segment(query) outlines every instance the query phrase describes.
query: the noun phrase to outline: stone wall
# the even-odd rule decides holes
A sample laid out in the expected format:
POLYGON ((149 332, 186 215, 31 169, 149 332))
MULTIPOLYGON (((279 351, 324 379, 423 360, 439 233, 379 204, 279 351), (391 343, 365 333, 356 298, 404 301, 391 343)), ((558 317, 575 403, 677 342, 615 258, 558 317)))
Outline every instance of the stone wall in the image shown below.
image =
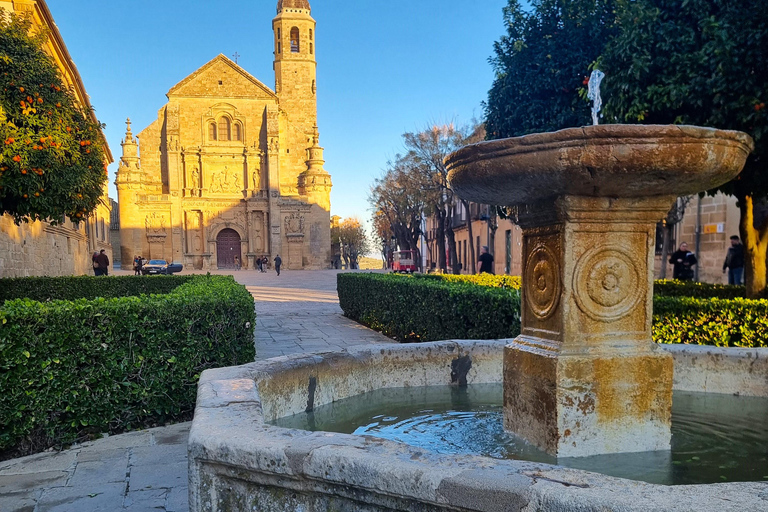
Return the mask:
POLYGON ((0 218, 0 278, 15 277, 38 276, 46 275, 51 276, 78 275, 92 272, 91 255, 88 242, 83 227, 76 229, 68 222, 63 226, 52 226, 46 223, 38 222, 16 226, 10 216, 5 215, 0 218))

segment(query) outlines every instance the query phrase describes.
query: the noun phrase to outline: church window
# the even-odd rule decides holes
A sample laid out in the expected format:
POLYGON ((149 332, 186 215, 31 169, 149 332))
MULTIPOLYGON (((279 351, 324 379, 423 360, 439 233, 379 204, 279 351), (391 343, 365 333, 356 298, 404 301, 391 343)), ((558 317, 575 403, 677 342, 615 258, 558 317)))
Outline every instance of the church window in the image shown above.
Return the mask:
POLYGON ((241 135, 242 128, 240 124, 239 123, 235 123, 233 127, 233 135, 232 139, 235 141, 241 141, 242 139, 242 133, 241 135))
POLYGON ((313 30, 311 29, 309 29, 309 38, 311 42, 313 39, 313 30))
POLYGON ((278 40, 281 39, 281 29, 279 26, 277 29, 277 36, 278 40))
POLYGON ((221 117, 218 122, 218 140, 227 141, 231 140, 230 131, 230 120, 226 117, 221 117))
POLYGON ((291 53, 300 53, 299 36, 299 30, 296 26, 291 29, 290 35, 291 53))
POLYGON ((281 52, 281 42, 278 42, 277 51, 279 55, 281 52))
POLYGON ((309 43, 309 53, 312 54, 313 54, 313 43, 309 43))
POLYGON ((210 122, 208 128, 209 128, 208 132, 208 136, 209 140, 217 140, 217 128, 215 122, 210 122))

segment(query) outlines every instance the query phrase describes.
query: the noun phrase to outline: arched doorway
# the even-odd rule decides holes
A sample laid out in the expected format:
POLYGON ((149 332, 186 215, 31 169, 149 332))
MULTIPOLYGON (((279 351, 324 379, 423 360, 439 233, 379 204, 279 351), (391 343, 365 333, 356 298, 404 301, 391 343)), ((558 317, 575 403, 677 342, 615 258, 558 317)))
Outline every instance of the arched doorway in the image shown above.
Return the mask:
POLYGON ((217 237, 217 265, 219 269, 235 268, 235 256, 242 262, 241 255, 241 240, 239 235, 235 230, 227 228, 221 231, 217 237))

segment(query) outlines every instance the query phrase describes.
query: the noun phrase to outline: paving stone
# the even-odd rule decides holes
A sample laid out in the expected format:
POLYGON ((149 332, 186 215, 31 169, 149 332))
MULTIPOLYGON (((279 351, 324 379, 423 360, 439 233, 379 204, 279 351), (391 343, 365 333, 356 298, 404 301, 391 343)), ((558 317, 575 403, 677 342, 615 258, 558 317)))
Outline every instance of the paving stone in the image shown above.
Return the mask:
POLYGON ((77 455, 77 451, 72 450, 61 452, 48 452, 8 461, 4 461, 0 467, 0 475, 23 474, 53 471, 66 471, 72 468, 77 455))
POLYGON ((35 512, 114 512, 122 509, 126 488, 126 483, 114 483, 89 486, 67 487, 59 487, 45 490, 39 501, 35 512))
POLYGON ((150 432, 146 430, 133 432, 105 437, 93 442, 88 448, 95 449, 107 449, 130 448, 137 446, 149 446, 152 442, 152 436, 150 432))
POLYGON ((103 460, 97 460, 82 462, 78 462, 77 466, 73 474, 68 483, 69 486, 85 486, 103 483, 117 483, 126 481, 128 470, 128 457, 126 453, 123 458, 106 458, 103 460))
POLYGON ((4 495, 7 493, 23 492, 32 490, 65 485, 69 477, 69 473, 65 471, 44 471, 36 473, 31 473, 16 475, 6 475, 0 476, 0 495, 4 495))
POLYGON ((183 462, 187 460, 186 438, 183 443, 160 445, 145 447, 139 447, 132 449, 131 456, 131 467, 179 462, 183 462))
POLYGON ((170 488, 187 485, 188 465, 186 461, 166 464, 139 465, 131 467, 130 482, 130 490, 170 488))
POLYGON ((26 492, 5 494, 5 493, 0 494, 0 511, 7 512, 33 512, 37 502, 37 499, 41 493, 39 490, 34 492, 26 492))
POLYGON ((172 488, 168 493, 165 506, 166 512, 188 512, 189 508, 188 500, 189 496, 189 491, 187 486, 172 488))
POLYGON ((172 444, 182 444, 186 445, 191 426, 191 422, 186 422, 175 425, 171 425, 160 429, 153 430, 153 436, 155 444, 159 445, 172 444))
POLYGON ((127 460, 129 452, 129 448, 111 449, 92 449, 89 447, 81 450, 77 456, 77 463, 79 464, 83 462, 98 461, 108 461, 106 460, 116 461, 120 459, 125 459, 127 460))
POLYGON ((151 489, 149 490, 129 491, 124 501, 125 510, 131 511, 166 510, 165 506, 167 501, 168 489, 151 489))

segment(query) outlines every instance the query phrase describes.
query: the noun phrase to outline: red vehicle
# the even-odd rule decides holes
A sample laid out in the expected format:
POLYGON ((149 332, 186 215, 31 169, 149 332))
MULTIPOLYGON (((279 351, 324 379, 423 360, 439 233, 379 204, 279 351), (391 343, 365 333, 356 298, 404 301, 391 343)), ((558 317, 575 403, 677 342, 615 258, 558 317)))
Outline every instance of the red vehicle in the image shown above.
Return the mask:
POLYGON ((394 254, 392 268, 394 272, 409 273, 417 272, 416 259, 416 251, 410 250, 404 250, 402 251, 395 251, 394 254))

